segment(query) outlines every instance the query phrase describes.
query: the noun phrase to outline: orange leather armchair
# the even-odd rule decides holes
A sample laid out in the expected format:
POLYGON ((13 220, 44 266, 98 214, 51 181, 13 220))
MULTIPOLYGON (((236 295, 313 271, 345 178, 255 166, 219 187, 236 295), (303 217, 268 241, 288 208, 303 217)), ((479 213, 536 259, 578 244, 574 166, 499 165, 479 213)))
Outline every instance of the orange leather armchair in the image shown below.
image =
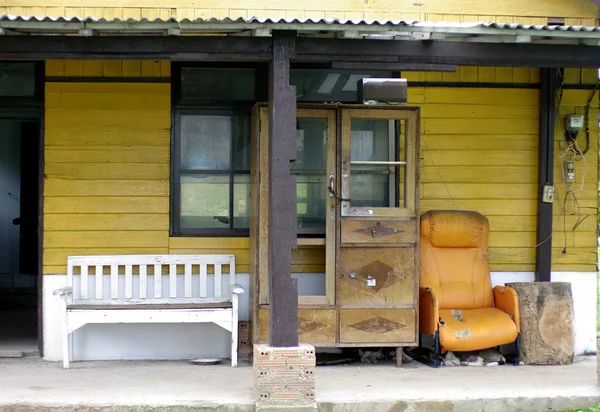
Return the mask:
POLYGON ((500 286, 492 288, 487 254, 488 246, 488 220, 478 212, 464 211, 429 211, 421 217, 420 246, 420 279, 419 324, 421 347, 428 347, 434 351, 433 367, 439 366, 439 355, 447 351, 469 351, 487 349, 497 346, 516 343, 518 359, 519 314, 518 299, 514 289, 500 286), (432 345, 423 345, 426 340, 432 345))

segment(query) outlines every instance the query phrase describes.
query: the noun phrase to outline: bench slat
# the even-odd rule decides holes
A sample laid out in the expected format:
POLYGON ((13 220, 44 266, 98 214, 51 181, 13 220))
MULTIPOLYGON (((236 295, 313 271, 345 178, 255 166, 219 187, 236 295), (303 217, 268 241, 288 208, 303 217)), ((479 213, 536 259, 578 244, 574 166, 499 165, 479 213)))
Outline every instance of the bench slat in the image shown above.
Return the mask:
POLYGON ((131 265, 125 265, 125 298, 129 299, 132 298, 133 294, 133 266, 131 265))
POLYGON ((118 265, 114 264, 111 264, 111 299, 118 299, 119 297, 118 273, 118 265))
POLYGON ((146 299, 147 297, 147 266, 143 264, 141 264, 139 269, 140 273, 139 278, 139 295, 141 299, 146 299))
POLYGON ((199 295, 202 299, 207 297, 207 264, 203 263, 200 266, 200 276, 199 291, 199 295))
POLYGON ((184 281, 185 286, 184 289, 184 295, 187 299, 192 297, 192 265, 190 264, 185 264, 184 281))
POLYGON ((161 298, 162 294, 162 265, 158 264, 154 264, 154 297, 157 298, 161 298))
POLYGON ((102 300, 103 296, 103 266, 99 265, 95 265, 95 296, 97 300, 102 300))
POLYGON ((89 291, 88 282, 88 266, 85 265, 80 268, 81 272, 80 279, 81 283, 80 292, 81 299, 88 299, 88 289, 89 291))
POLYGON ((221 264, 216 264, 214 269, 215 273, 214 280, 214 296, 219 299, 222 295, 221 287, 222 279, 222 268, 221 264))
POLYGON ((175 264, 170 264, 169 267, 169 297, 172 298, 176 298, 177 296, 177 265, 175 264))

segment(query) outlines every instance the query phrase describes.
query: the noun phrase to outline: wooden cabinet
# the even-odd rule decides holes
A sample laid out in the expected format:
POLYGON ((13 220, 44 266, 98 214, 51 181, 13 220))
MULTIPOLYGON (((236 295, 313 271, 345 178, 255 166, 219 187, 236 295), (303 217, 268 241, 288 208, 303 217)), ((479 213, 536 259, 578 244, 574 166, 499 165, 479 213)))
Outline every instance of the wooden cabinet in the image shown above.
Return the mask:
MULTIPOLYGON (((291 169, 297 181, 298 249, 292 254, 292 276, 297 279, 299 292, 299 340, 317 346, 412 346, 417 344, 419 185, 418 172, 419 108, 352 105, 299 105, 297 112, 297 158, 291 169)), ((266 105, 257 105, 253 112, 251 195, 253 209, 250 229, 254 342, 268 342, 269 307, 267 249, 268 241, 268 109, 266 105)))

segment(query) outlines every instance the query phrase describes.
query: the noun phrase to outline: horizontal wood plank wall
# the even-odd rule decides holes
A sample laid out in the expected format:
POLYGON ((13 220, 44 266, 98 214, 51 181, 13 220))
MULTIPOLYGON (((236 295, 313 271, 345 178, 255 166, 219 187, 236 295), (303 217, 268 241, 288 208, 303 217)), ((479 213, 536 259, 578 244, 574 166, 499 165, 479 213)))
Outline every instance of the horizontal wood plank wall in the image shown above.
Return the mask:
MULTIPOLYGON (((476 210, 487 216, 490 222, 490 264, 493 271, 533 271, 535 263, 537 182, 538 110, 538 91, 533 89, 409 87, 409 103, 422 106, 422 126, 421 212, 433 209, 461 209, 476 210)), ((571 203, 567 204, 566 221, 566 237, 563 227, 562 212, 558 202, 554 203, 555 227, 553 238, 553 270, 596 271, 596 232, 598 169, 598 126, 598 95, 590 112, 591 148, 587 156, 588 170, 583 188, 577 195, 581 212, 571 203), (575 231, 571 230, 580 218, 579 213, 586 218, 575 231), (567 254, 562 254, 565 238, 567 242, 567 254)), ((581 113, 591 94, 591 90, 565 90, 560 115, 561 120, 556 129, 556 154, 562 153, 564 145, 563 119, 566 114, 581 113)), ((564 189, 558 162, 555 177, 560 199, 564 199, 564 189)), ((584 173, 584 163, 577 162, 577 183, 572 186, 578 188, 584 173)), ((581 146, 586 142, 582 132, 577 140, 581 146)))
POLYGON ((169 253, 169 235, 170 84, 126 83, 46 83, 45 140, 44 274, 66 273, 66 259, 68 255, 169 253))
POLYGON ((167 19, 174 16, 179 19, 241 17, 276 18, 307 18, 318 19, 325 18, 381 20, 449 21, 456 22, 493 21, 509 23, 517 22, 525 24, 547 24, 547 17, 564 17, 566 25, 580 25, 595 26, 598 15, 597 6, 589 0, 534 0, 525 2, 518 0, 503 0, 491 2, 475 0, 450 1, 444 0, 429 0, 425 2, 416 2, 412 0, 380 0, 376 1, 354 0, 342 0, 335 2, 280 0, 263 0, 259 2, 252 0, 220 1, 196 0, 175 0, 166 7, 155 0, 101 0, 2 0, 0 4, 0 13, 33 16, 103 17, 108 19, 117 18, 123 19, 158 18, 167 19))
POLYGON ((114 77, 118 78, 123 77, 170 77, 170 62, 168 61, 113 60, 104 61, 102 60, 48 60, 46 63, 46 76, 51 77, 114 77))

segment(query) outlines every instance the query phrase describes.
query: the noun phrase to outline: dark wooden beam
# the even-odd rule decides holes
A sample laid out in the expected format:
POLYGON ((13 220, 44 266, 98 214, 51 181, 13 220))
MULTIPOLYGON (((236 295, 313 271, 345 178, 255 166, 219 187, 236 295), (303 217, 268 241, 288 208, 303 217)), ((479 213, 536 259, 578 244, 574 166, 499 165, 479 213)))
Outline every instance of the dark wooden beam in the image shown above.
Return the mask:
POLYGON ((379 62, 383 61, 390 62, 389 58, 395 58, 398 63, 441 64, 462 65, 543 67, 572 67, 593 68, 600 67, 600 52, 597 46, 544 44, 490 43, 480 43, 437 41, 398 41, 343 39, 328 39, 298 38, 296 42, 296 62, 325 62, 338 61, 379 62))
POLYGON ((274 31, 272 37, 272 59, 269 72, 269 175, 268 197, 269 201, 268 236, 269 241, 268 250, 270 313, 269 331, 270 347, 292 347, 298 345, 298 294, 296 280, 291 277, 291 250, 297 248, 297 236, 296 185, 295 178, 290 173, 290 162, 295 160, 296 150, 295 146, 296 134, 296 96, 295 87, 290 85, 290 59, 294 56, 295 33, 274 31))
POLYGON ((556 93, 560 81, 557 68, 545 68, 540 71, 540 101, 539 108, 540 112, 539 119, 540 124, 539 133, 538 195, 537 220, 536 260, 535 281, 551 281, 552 243, 553 217, 553 204, 542 201, 544 186, 554 186, 554 142, 556 99, 556 93))
POLYGON ((416 63, 402 63, 394 62, 390 63, 382 62, 367 62, 341 61, 335 61, 330 64, 331 69, 336 70, 354 70, 385 71, 427 71, 450 72, 457 72, 457 65, 424 64, 416 63))
POLYGON ((269 38, 199 37, 181 37, 119 36, 86 37, 38 36, 0 36, 0 59, 13 60, 78 59, 100 59, 109 60, 122 59, 204 61, 269 61, 271 57, 271 42, 269 38))

